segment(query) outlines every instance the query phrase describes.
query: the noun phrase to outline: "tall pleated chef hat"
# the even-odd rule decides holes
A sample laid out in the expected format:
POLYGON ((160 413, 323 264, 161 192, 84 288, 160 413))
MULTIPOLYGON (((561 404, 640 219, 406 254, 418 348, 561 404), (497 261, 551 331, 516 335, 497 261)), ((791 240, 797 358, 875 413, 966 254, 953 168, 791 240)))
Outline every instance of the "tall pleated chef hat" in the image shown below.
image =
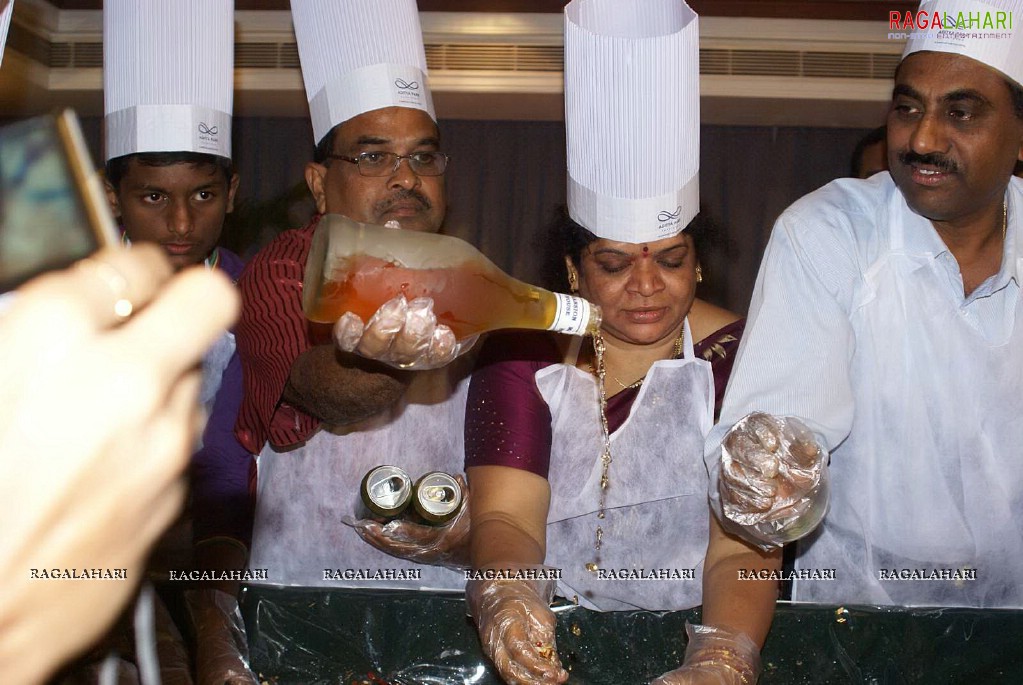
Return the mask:
POLYGON ((2 64, 3 55, 13 10, 14 0, 9 0, 0 12, 0 64, 2 64))
POLYGON ((291 5, 302 70, 316 142, 320 142, 333 127, 363 113, 391 106, 406 107, 425 111, 436 121, 430 90, 427 83, 426 60, 416 0, 292 0, 291 5))
POLYGON ((995 69, 1019 85, 1023 85, 1023 33, 1017 27, 1023 19, 1023 0, 924 0, 914 17, 926 16, 928 28, 908 29, 910 36, 904 49, 903 58, 920 51, 946 52, 966 56, 995 69), (937 12, 941 26, 936 26, 933 19, 937 12))
POLYGON ((231 158, 231 117, 233 106, 233 63, 234 55, 233 0, 104 0, 104 87, 107 160, 129 154, 149 152, 193 152, 231 158))
POLYGON ((698 16, 681 0, 574 0, 565 7, 565 86, 569 216, 601 238, 634 243, 647 242, 672 236, 684 229, 699 211, 699 87, 698 16))

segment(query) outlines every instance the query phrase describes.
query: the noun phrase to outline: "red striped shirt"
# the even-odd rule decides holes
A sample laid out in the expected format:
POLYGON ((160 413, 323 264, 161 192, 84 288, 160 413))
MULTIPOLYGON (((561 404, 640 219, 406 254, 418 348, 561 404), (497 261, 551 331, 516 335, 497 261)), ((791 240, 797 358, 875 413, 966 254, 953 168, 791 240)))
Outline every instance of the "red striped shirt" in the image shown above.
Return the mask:
POLYGON ((319 215, 303 228, 285 231, 254 256, 238 280, 243 303, 241 317, 236 330, 237 349, 241 360, 244 379, 244 394, 235 429, 237 439, 254 454, 258 454, 268 440, 276 448, 289 447, 306 441, 318 427, 319 419, 281 400, 294 360, 314 344, 310 338, 308 323, 302 310, 302 289, 305 264, 319 215))

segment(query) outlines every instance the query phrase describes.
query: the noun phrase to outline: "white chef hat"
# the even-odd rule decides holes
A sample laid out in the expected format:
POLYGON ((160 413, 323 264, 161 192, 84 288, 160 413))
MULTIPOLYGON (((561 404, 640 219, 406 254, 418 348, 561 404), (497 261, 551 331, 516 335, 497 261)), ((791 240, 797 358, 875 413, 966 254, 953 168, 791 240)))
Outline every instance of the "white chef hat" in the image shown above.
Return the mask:
POLYGON ((912 29, 902 57, 921 51, 933 51, 953 53, 969 57, 997 70, 1019 85, 1023 84, 1023 33, 1017 27, 1023 19, 1023 0, 925 0, 914 17, 925 16, 929 27, 912 29), (934 21, 935 12, 940 19, 940 28, 934 21))
POLYGON ((698 17, 683 0, 574 0, 565 7, 565 83, 568 166, 568 210, 575 221, 602 238, 635 243, 667 238, 683 230, 699 211, 699 88, 698 17))
POLYGON ((416 0, 292 0, 291 5, 302 70, 316 142, 320 142, 333 127, 365 112, 392 106, 423 110, 436 120, 427 79, 425 54, 416 0))
POLYGON ((106 160, 141 152, 193 152, 231 158, 231 116, 233 105, 233 0, 104 0, 104 80, 106 143, 106 160))
POLYGON ((14 0, 9 0, 0 12, 0 63, 2 63, 3 54, 12 14, 14 2, 14 0))

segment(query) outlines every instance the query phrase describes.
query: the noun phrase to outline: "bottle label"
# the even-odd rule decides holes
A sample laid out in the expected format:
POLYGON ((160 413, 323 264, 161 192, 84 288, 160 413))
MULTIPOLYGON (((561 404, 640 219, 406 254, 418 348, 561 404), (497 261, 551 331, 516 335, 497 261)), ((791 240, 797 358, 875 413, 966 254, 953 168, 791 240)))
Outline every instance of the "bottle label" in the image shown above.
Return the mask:
POLYGON ((553 323, 548 330, 573 335, 584 335, 590 318, 590 302, 580 297, 559 293, 555 293, 557 308, 553 323))

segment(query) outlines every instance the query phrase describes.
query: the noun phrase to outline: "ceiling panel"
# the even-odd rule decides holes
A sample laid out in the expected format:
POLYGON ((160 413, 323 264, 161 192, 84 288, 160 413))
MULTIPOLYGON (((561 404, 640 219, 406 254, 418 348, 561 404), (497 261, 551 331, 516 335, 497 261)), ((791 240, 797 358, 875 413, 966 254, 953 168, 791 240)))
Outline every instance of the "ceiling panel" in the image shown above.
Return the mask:
MULTIPOLYGON (((809 19, 843 19, 888 21, 889 12, 915 10, 919 3, 884 0, 691 0, 690 4, 699 14, 709 16, 794 18, 809 19)), ((530 12, 541 13, 560 12, 566 0, 419 0, 418 4, 420 11, 453 12, 530 12)), ((290 6, 289 0, 235 0, 236 10, 287 10, 290 6)), ((103 0, 50 0, 50 4, 62 9, 101 9, 103 0)))
MULTIPOLYGON (((897 3, 866 0, 691 0, 695 9, 714 8, 701 24, 700 70, 704 120, 709 123, 732 124, 845 126, 873 124, 890 97, 890 77, 901 56, 901 44, 888 34, 888 21, 824 20, 834 12, 895 11, 897 3)), ((563 116, 561 18, 558 12, 494 13, 498 9, 559 9, 565 0, 419 0, 437 113, 445 118, 554 120, 563 116)), ((8 51, 0 81, 0 110, 25 116, 61 104, 73 104, 85 113, 102 112, 102 21, 99 0, 52 0, 65 9, 54 10, 42 0, 24 0, 9 34, 8 51)), ((239 13, 237 18, 235 114, 239 116, 308 116, 287 0, 235 0, 238 8, 270 10, 239 13)))

